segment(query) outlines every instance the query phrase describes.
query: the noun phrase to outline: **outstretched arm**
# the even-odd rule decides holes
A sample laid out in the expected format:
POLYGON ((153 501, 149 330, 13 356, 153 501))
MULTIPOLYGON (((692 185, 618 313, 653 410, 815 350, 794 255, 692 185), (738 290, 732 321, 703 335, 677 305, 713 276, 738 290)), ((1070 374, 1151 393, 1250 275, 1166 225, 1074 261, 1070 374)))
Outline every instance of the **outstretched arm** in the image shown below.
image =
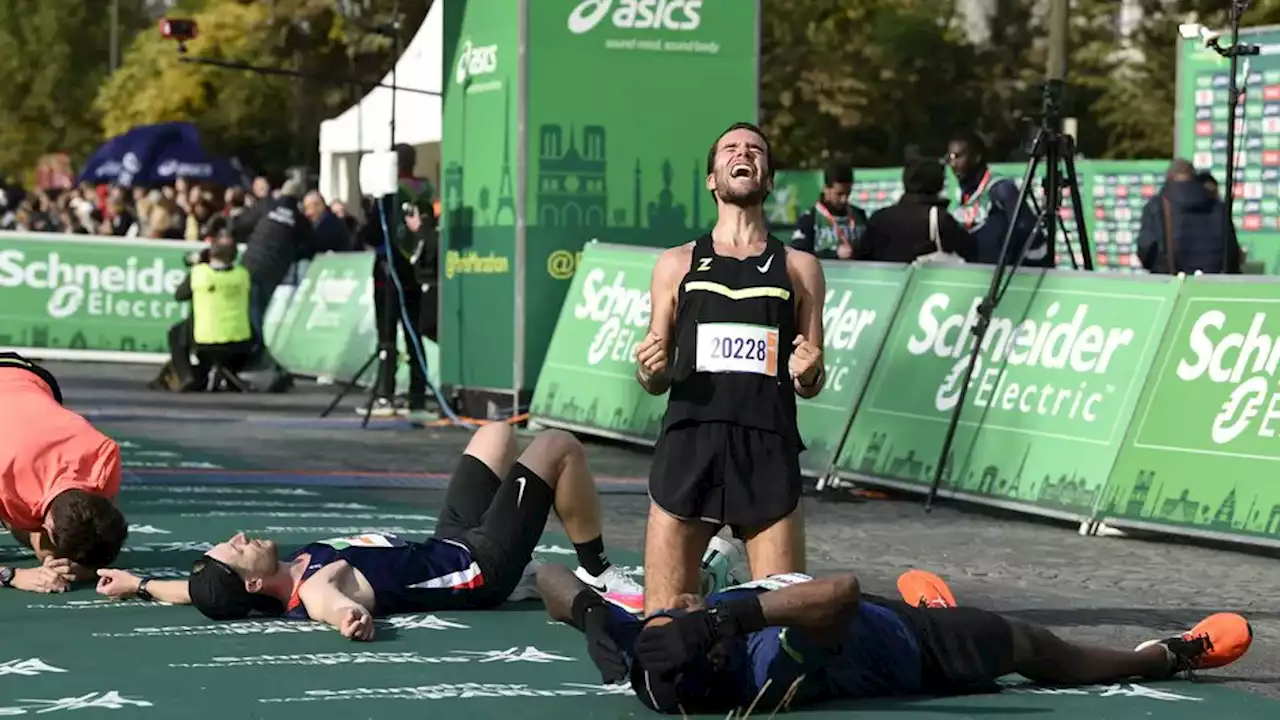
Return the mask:
POLYGON ((343 590, 343 581, 349 579, 352 570, 346 562, 339 562, 328 565, 306 580, 298 589, 298 597, 312 620, 325 623, 339 630, 344 637, 354 640, 373 640, 374 626, 372 615, 368 608, 350 597, 343 590))
POLYGON ((187 605, 191 603, 187 580, 152 580, 139 577, 127 571, 107 568, 98 570, 97 575, 99 579, 97 588, 98 593, 114 599, 125 599, 137 596, 145 581, 145 592, 156 601, 180 605, 187 605))

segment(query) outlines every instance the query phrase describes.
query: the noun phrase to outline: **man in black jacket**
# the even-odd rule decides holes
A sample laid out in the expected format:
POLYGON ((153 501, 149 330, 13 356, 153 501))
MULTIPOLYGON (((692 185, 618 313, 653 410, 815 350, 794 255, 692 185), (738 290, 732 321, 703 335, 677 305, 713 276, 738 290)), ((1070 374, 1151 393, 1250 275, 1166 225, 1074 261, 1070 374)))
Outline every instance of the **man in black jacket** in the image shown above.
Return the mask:
POLYGON ((1240 250, 1233 221, 1228 217, 1225 204, 1214 195, 1197 176, 1194 166, 1185 159, 1175 159, 1171 165, 1162 191, 1144 206, 1138 240, 1138 256, 1144 267, 1155 274, 1193 273, 1198 270, 1208 274, 1235 274, 1240 272, 1240 250))
POLYGON ((252 277, 250 308, 255 341, 260 348, 264 341, 262 332, 265 313, 276 287, 281 283, 296 260, 313 254, 313 230, 311 222, 301 211, 300 204, 303 188, 299 180, 289 180, 284 185, 279 196, 273 200, 259 201, 270 204, 253 229, 241 262, 252 277))
POLYGON ((876 211, 871 217, 861 241, 854 246, 853 259, 859 260, 902 263, 911 262, 922 256, 939 251, 953 254, 970 263, 977 260, 977 242, 948 211, 949 200, 940 196, 945 184, 944 167, 934 159, 920 158, 908 162, 903 172, 904 193, 896 204, 876 211), (931 236, 930 214, 936 214, 938 242, 936 246, 931 236))
POLYGON ((824 188, 820 197, 812 208, 798 217, 797 226, 790 245, 795 249, 805 251, 824 259, 850 259, 853 255, 853 250, 865 231, 868 221, 867 215, 863 209, 849 203, 853 180, 853 168, 845 162, 829 165, 824 172, 824 188))

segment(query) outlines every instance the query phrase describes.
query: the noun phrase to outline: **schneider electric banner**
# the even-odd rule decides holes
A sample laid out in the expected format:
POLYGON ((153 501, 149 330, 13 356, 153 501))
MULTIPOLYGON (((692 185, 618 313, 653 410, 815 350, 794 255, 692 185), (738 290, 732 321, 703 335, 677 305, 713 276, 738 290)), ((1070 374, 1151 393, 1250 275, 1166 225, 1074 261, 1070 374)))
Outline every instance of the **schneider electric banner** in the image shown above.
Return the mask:
MULTIPOLYGON (((965 400, 943 487, 948 491, 977 500, 1017 506, 1045 515, 1087 518, 1100 499, 1180 286, 1178 278, 1123 279, 1084 273, 1020 271, 996 309, 965 400)), ((838 462, 842 473, 882 479, 907 488, 924 488, 930 483, 975 337, 971 331, 991 277, 989 268, 927 267, 915 272, 838 462)))
POLYGON ((87 358, 97 353, 167 353, 167 328, 184 317, 188 306, 173 299, 174 291, 187 274, 183 256, 201 246, 193 243, 96 238, 52 234, 0 232, 0 347, 82 351, 87 358))
POLYGON ((1280 362, 1280 299, 1275 282, 1234 277, 1202 276, 1188 279, 1122 450, 1102 510, 1110 524, 1275 544, 1280 543, 1280 488, 1275 479, 1280 463, 1280 394, 1276 384, 1280 362))

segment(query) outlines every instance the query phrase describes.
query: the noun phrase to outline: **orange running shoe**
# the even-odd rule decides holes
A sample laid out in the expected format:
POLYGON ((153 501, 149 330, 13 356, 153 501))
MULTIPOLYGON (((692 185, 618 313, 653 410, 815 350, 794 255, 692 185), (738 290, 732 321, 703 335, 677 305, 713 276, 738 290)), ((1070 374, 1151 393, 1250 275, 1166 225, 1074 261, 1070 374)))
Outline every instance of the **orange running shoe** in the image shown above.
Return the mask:
POLYGON ((1144 642, 1135 649, 1140 650, 1155 644, 1162 644, 1173 658, 1173 674, 1196 670, 1222 667, 1231 663, 1243 656, 1251 645, 1252 637, 1251 627, 1245 617, 1232 613, 1217 613, 1204 619, 1190 630, 1177 637, 1144 642))
POLYGON ((950 588, 941 578, 930 572, 917 569, 912 569, 902 573, 897 582, 897 587, 904 601, 912 606, 926 608, 954 608, 958 605, 950 588))

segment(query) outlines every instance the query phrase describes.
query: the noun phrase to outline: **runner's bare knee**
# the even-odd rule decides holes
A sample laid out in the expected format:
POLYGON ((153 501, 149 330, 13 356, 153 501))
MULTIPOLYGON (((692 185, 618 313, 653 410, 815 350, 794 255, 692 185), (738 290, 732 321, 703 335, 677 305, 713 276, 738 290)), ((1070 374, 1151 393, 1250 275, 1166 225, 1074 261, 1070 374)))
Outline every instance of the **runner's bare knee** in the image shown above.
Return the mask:
POLYGON ((520 464, 543 479, 552 489, 556 488, 559 480, 568 466, 576 462, 586 464, 585 449, 579 440, 570 433, 559 430, 548 430, 539 434, 517 459, 520 464))
POLYGON ((505 477, 513 465, 515 457, 515 431, 508 423, 491 423, 476 430, 463 453, 478 459, 491 469, 498 478, 505 477))

